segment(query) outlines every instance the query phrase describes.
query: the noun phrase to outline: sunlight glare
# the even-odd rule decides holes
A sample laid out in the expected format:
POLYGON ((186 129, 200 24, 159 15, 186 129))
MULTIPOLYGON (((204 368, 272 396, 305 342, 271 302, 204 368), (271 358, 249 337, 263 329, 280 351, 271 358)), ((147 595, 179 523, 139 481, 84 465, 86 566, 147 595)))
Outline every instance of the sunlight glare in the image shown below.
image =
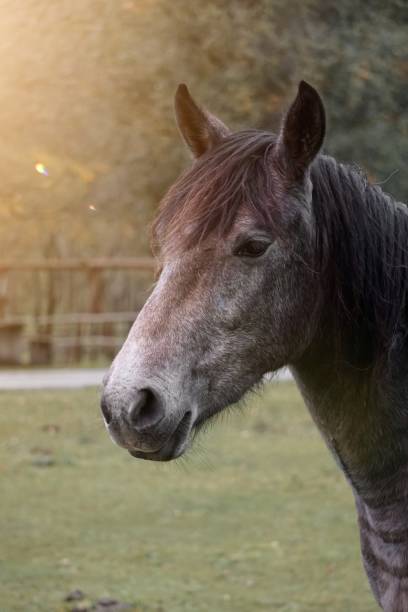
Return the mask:
POLYGON ((49 174, 48 170, 44 164, 39 162, 35 164, 35 170, 40 174, 44 176, 49 176, 49 174))

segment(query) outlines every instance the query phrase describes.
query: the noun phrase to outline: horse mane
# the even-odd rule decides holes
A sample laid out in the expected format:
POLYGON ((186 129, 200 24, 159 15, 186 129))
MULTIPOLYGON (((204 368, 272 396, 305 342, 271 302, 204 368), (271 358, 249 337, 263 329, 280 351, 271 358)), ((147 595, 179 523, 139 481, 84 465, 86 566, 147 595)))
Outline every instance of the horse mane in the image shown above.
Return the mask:
POLYGON ((406 205, 396 201, 382 190, 379 185, 371 184, 359 168, 339 163, 331 157, 320 155, 312 167, 313 198, 312 207, 316 230, 315 252, 318 272, 324 280, 328 297, 334 305, 337 328, 346 327, 349 331, 349 341, 350 359, 360 365, 382 363, 387 357, 396 339, 405 340, 408 335, 407 304, 408 280, 408 211, 406 205))
MULTIPOLYGON (((386 356, 396 336, 408 335, 407 306, 408 274, 408 213, 405 205, 397 202, 377 185, 371 184, 357 167, 340 164, 332 157, 320 154, 311 165, 311 179, 313 187, 312 207, 315 229, 314 259, 313 266, 321 278, 321 286, 334 308, 336 326, 343 339, 347 329, 348 358, 357 365, 372 363, 386 356)), ((248 130, 231 135, 212 151, 201 156, 171 187, 164 198, 153 226, 153 240, 155 249, 165 242, 169 250, 182 251, 192 248, 211 235, 225 236, 230 231, 240 209, 245 204, 257 222, 272 228, 276 234, 281 228, 281 215, 284 202, 270 168, 270 154, 276 143, 276 136, 268 132, 256 130, 248 130)))
POLYGON ((152 229, 152 245, 155 252, 161 251, 162 244, 166 242, 166 248, 174 252, 182 252, 195 246, 212 234, 216 234, 220 237, 227 235, 231 228, 239 211, 244 203, 259 220, 268 225, 276 225, 276 215, 273 214, 271 198, 275 198, 268 161, 270 152, 275 144, 276 138, 272 133, 255 130, 248 130, 232 134, 213 150, 199 157, 189 169, 183 173, 170 188, 162 201, 152 229))

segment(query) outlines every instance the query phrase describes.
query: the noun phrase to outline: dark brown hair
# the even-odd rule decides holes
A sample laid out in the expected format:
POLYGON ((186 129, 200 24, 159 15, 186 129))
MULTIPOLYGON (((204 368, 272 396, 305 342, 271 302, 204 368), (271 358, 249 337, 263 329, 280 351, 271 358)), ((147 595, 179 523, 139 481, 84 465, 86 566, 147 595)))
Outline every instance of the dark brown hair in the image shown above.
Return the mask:
POLYGON ((213 150, 199 157, 190 169, 185 172, 168 191, 163 200, 153 226, 153 244, 156 250, 165 239, 172 250, 184 250, 196 245, 213 233, 223 237, 230 231, 239 210, 244 203, 256 218, 269 225, 276 223, 276 211, 273 215, 272 200, 276 200, 276 194, 271 183, 271 175, 269 163, 270 155, 277 138, 271 133, 249 129, 229 136, 213 150))

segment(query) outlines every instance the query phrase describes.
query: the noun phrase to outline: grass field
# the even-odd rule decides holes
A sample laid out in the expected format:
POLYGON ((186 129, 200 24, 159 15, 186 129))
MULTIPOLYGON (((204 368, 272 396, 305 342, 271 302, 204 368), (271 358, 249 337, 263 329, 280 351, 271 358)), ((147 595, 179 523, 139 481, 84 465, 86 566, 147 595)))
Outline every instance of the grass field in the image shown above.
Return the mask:
POLYGON ((80 588, 93 602, 105 595, 133 605, 139 612, 250 612, 254 611, 305 612, 373 612, 377 610, 361 567, 352 496, 313 425, 292 383, 282 383, 267 387, 261 396, 254 397, 243 411, 236 410, 203 436, 187 458, 164 465, 135 460, 111 443, 99 418, 98 397, 96 390, 57 392, 7 392, 0 395, 0 497, 0 612, 62 611, 73 608, 63 602, 67 592, 80 588))

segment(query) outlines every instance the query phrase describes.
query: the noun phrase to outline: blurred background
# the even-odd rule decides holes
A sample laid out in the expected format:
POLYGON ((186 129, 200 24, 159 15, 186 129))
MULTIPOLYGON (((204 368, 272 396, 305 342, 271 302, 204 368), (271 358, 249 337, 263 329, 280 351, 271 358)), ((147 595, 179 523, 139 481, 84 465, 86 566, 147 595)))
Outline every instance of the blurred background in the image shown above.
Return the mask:
POLYGON ((341 160, 356 163, 396 198, 408 201, 407 148, 407 0, 210 0, 206 2, 157 0, 2 0, 0 7, 0 359, 0 505, 0 610, 6 612, 274 612, 373 612, 377 609, 362 568, 352 494, 321 440, 291 380, 265 384, 263 392, 249 398, 244 412, 233 408, 213 430, 198 439, 187 457, 167 465, 138 461, 109 442, 99 409, 99 391, 96 386, 150 290, 154 267, 149 248, 149 227, 161 197, 189 160, 174 123, 173 98, 177 83, 186 82, 195 98, 235 129, 254 127, 275 130, 301 79, 317 87, 325 99, 328 117, 326 151, 341 160))
POLYGON ((403 166, 406 161, 408 60, 406 54, 407 6, 405 0, 376 1, 336 0, 211 0, 205 4, 183 0, 60 0, 51 3, 44 0, 5 0, 1 3, 0 38, 1 119, 0 163, 3 170, 0 193, 0 359, 4 364, 107 363, 116 351, 147 294, 152 278, 148 228, 162 194, 190 160, 178 136, 173 116, 173 95, 178 82, 187 82, 194 96, 234 129, 254 127, 276 130, 281 116, 295 92, 299 79, 309 80, 324 95, 329 122, 326 149, 332 156, 363 166, 372 181, 379 182, 398 199, 407 200, 408 178, 403 166))

